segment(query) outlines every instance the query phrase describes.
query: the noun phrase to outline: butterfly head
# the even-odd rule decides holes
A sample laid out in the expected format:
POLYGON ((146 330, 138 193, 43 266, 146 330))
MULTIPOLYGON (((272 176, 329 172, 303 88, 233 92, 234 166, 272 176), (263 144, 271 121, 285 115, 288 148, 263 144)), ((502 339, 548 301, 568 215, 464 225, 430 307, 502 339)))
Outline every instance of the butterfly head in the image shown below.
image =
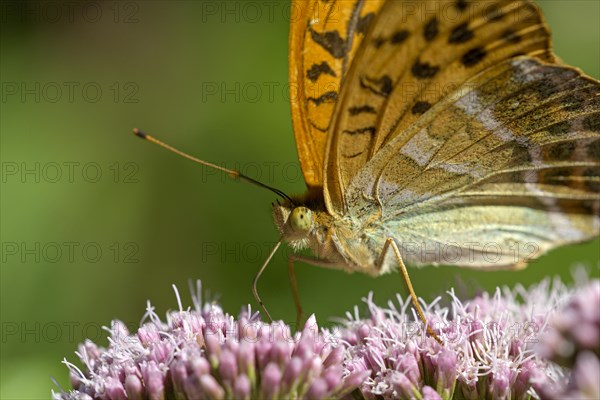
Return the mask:
POLYGON ((291 229, 295 232, 301 234, 308 234, 313 226, 313 218, 312 211, 306 207, 302 206, 294 208, 291 212, 288 219, 289 224, 291 229))
POLYGON ((314 228, 314 216, 312 211, 307 207, 294 205, 286 201, 284 204, 274 204, 274 208, 273 210, 275 222, 281 234, 290 242, 306 239, 314 228))

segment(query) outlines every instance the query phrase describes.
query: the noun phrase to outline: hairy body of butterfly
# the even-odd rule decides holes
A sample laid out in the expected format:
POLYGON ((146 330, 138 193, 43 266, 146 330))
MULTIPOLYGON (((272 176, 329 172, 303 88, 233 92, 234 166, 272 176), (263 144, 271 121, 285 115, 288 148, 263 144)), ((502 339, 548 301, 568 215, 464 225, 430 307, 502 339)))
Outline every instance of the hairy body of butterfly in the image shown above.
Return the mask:
POLYGON ((275 222, 284 240, 296 249, 309 247, 317 258, 292 257, 321 266, 378 275, 397 269, 403 258, 411 265, 445 264, 484 269, 518 268, 556 246, 588 240, 598 235, 600 221, 600 84, 575 68, 561 64, 552 53, 549 31, 538 8, 529 1, 295 1, 295 6, 304 12, 291 22, 290 83, 300 91, 291 106, 298 151, 309 194, 274 207, 275 222))

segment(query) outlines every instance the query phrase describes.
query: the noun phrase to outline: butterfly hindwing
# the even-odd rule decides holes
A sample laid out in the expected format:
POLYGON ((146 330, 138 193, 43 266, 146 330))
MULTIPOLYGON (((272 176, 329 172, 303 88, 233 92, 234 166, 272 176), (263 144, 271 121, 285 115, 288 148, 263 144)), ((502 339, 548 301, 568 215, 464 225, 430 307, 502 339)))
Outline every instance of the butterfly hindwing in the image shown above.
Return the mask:
POLYGON ((558 245, 586 240, 598 235, 600 222, 600 83, 572 68, 550 64, 534 58, 518 57, 498 64, 473 78, 433 107, 427 114, 381 149, 354 177, 346 193, 350 206, 349 215, 374 216, 404 247, 412 264, 442 263, 476 267, 502 267, 518 265, 524 260, 515 258, 515 249, 529 247, 534 249, 526 257, 533 258, 558 245), (428 248, 451 243, 467 258, 429 259, 434 252, 416 253, 406 248, 409 243, 419 243, 428 248), (498 258, 468 249, 474 242, 494 246, 498 258))

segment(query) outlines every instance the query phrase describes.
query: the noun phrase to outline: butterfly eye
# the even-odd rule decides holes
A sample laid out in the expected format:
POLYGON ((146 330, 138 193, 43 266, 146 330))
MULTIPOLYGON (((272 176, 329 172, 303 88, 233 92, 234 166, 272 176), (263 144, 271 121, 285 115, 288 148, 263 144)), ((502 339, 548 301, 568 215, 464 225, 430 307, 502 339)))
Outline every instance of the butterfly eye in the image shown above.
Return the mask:
POLYGON ((293 230, 297 232, 305 232, 309 231, 312 227, 313 222, 311 210, 305 207, 296 207, 291 213, 289 219, 290 224, 293 230))

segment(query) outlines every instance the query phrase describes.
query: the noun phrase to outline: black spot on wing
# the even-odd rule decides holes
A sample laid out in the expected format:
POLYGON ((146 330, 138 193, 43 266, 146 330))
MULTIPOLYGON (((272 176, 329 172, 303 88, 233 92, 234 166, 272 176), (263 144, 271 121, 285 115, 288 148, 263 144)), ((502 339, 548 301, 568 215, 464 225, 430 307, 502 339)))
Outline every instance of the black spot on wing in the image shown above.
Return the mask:
POLYGON ((346 52, 346 47, 345 49, 346 41, 340 35, 338 31, 328 31, 321 33, 318 32, 309 27, 312 39, 323 48, 333 56, 334 58, 339 59, 344 57, 346 52))
POLYGON ((468 22, 465 22, 454 28, 450 34, 448 42, 454 44, 464 43, 468 41, 474 37, 474 33, 470 30, 468 26, 468 22))
POLYGON ((547 153, 549 160, 558 160, 563 161, 569 159, 572 155, 576 148, 576 144, 572 141, 566 142, 561 142, 551 145, 547 153))
POLYGON ((465 67, 471 67, 476 65, 485 58, 487 53, 483 48, 479 47, 475 47, 464 54, 461 59, 462 63, 465 67))
POLYGON ((592 214, 597 215, 599 214, 600 206, 600 202, 596 200, 597 201, 591 200, 587 200, 585 201, 581 201, 578 203, 582 210, 587 214, 592 214))
POLYGON ((432 41, 437 36, 439 32, 438 21, 436 17, 432 17, 426 24, 424 28, 423 35, 426 41, 432 41))
POLYGON ((597 114, 592 114, 586 117, 583 121, 583 125, 584 129, 594 132, 600 133, 600 113, 595 113, 597 114))
POLYGON ((326 133, 329 129, 329 124, 325 127, 318 126, 316 123, 309 118, 308 120, 310 125, 317 130, 321 132, 326 133))
POLYGON ((457 0, 455 3, 455 7, 460 11, 464 11, 468 6, 467 0, 457 0))
POLYGON ((549 79, 539 79, 531 88, 532 91, 536 92, 540 100, 543 100, 555 94, 559 93, 563 89, 557 83, 552 81, 549 79))
POLYGON ((403 30, 396 31, 390 38, 390 42, 393 44, 399 44, 403 42, 410 36, 410 32, 407 30, 403 29, 403 30))
POLYGON ((391 92, 393 88, 393 84, 391 79, 388 75, 384 75, 379 78, 372 78, 365 76, 361 76, 360 81, 360 85, 364 88, 369 90, 374 93, 383 97, 387 97, 391 92))
POLYGON ((417 78, 421 79, 425 79, 434 77, 439 71, 439 67, 431 65, 428 63, 421 63, 418 59, 413 65, 411 69, 412 74, 417 78))
POLYGON ((522 40, 521 36, 512 29, 508 28, 502 33, 501 37, 506 41, 514 44, 518 43, 522 40))
POLYGON ((337 101, 337 92, 335 91, 329 91, 316 98, 310 97, 306 100, 312 102, 318 106, 319 105, 323 103, 329 103, 337 101))
POLYGON ((377 129, 373 126, 367 126, 369 127, 365 127, 352 130, 344 130, 343 133, 346 134, 351 135, 364 134, 366 133, 371 135, 375 134, 376 130, 377 129))
POLYGON ((514 165, 531 162, 531 155, 528 150, 525 146, 520 144, 515 141, 510 142, 506 145, 512 147, 512 152, 510 160, 514 165))
POLYGON ((561 168, 553 168, 546 172, 543 172, 540 181, 544 183, 555 184, 560 184, 569 179, 570 176, 572 176, 573 172, 570 167, 563 167, 561 168))
POLYGON ((592 90, 580 90, 576 92, 571 93, 564 97, 564 109, 567 111, 578 111, 584 108, 590 99, 593 99, 595 96, 600 102, 600 97, 597 96, 597 92, 596 88, 592 88, 592 90))
POLYGON ((597 180, 591 180, 591 179, 587 181, 587 185, 590 191, 595 192, 600 192, 600 182, 597 180))
POLYGON ((375 16, 375 14, 371 12, 360 18, 357 23, 356 30, 357 32, 362 34, 366 33, 366 32, 368 28, 375 16))
POLYGON ((586 179, 586 185, 590 191, 595 192, 600 192, 600 180, 598 180, 598 177, 600 177, 600 170, 596 168, 589 168, 585 170, 584 170, 582 174, 586 179))
POLYGON ((571 180, 573 176, 580 172, 568 166, 567 167, 563 166, 557 167, 558 166, 553 166, 540 170, 539 172, 529 171, 529 182, 537 182, 542 184, 563 185, 567 182, 571 180))
POLYGON ((353 116, 365 113, 371 114, 375 114, 377 112, 376 111, 372 106, 368 105, 363 105, 359 106, 353 106, 348 109, 349 113, 353 116))
POLYGON ((336 76, 335 72, 329 65, 325 60, 319 64, 313 64, 309 70, 307 70, 307 76, 313 83, 317 80, 321 74, 325 74, 330 75, 335 77, 336 76))
POLYGON ((599 160, 600 162, 600 139, 598 139, 588 145, 587 149, 587 153, 589 157, 593 160, 599 160))
POLYGON ((349 159, 355 158, 359 156, 365 152, 363 151, 362 151, 352 154, 349 155, 343 154, 343 157, 349 159))
POLYGON ((374 38, 372 42, 375 47, 378 48, 388 41, 394 45, 400 44, 407 40, 411 34, 407 29, 402 29, 395 32, 388 38, 381 36, 374 38))
POLYGON ((560 121, 546 128, 546 130, 550 135, 555 136, 562 136, 568 134, 571 128, 571 123, 568 121, 560 121))
POLYGON ((372 42, 375 47, 376 48, 380 48, 387 40, 383 37, 379 36, 381 37, 374 38, 372 42))
POLYGON ((413 106, 411 110, 412 114, 416 115, 425 113, 432 106, 429 102, 425 101, 417 101, 413 106))

